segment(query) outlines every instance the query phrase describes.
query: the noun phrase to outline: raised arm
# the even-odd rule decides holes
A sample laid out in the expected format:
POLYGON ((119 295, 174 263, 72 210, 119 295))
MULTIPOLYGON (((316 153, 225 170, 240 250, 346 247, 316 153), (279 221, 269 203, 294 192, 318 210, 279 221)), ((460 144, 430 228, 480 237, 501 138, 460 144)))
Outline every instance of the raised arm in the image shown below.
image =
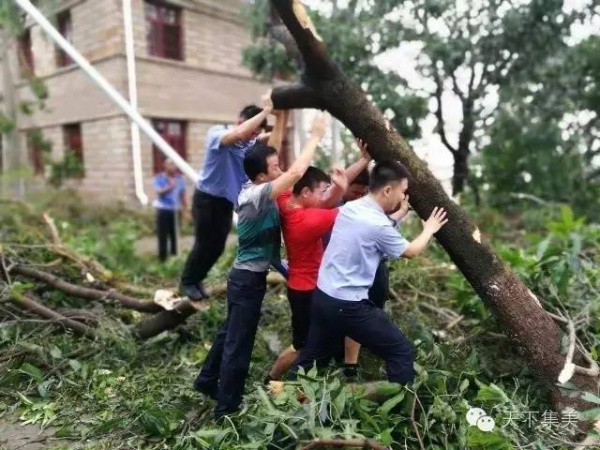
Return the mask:
POLYGON ((325 194, 318 207, 328 209, 335 208, 339 206, 343 196, 347 189, 349 183, 344 170, 343 169, 334 167, 332 170, 331 177, 332 183, 325 193, 325 194))
POLYGON ((327 125, 327 117, 325 113, 320 113, 314 118, 311 134, 301 153, 288 170, 272 182, 271 198, 275 199, 287 190, 291 188, 303 176, 310 164, 314 156, 318 144, 325 133, 327 125))
POLYGON ((253 117, 232 128, 225 133, 221 139, 221 146, 227 146, 242 141, 247 141, 251 139, 253 135, 263 122, 273 110, 273 104, 271 98, 271 89, 262 98, 261 105, 263 109, 260 113, 253 117))
POLYGON ((288 110, 280 110, 278 111, 274 111, 276 118, 275 124, 273 129, 268 140, 267 145, 271 147, 276 149, 278 153, 280 153, 286 129, 288 117, 288 110))
POLYGON ((370 154, 368 153, 367 144, 362 141, 362 140, 357 138, 355 141, 360 151, 361 156, 356 162, 349 166, 346 170, 346 176, 350 185, 354 180, 368 165, 371 160, 370 154))

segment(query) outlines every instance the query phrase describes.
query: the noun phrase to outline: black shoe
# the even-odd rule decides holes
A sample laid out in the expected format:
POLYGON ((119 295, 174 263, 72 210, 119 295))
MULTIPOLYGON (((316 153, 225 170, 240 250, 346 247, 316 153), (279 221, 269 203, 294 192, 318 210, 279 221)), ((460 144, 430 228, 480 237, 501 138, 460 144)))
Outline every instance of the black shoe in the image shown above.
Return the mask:
POLYGON ((218 390, 217 386, 209 386, 201 384, 197 382, 195 382, 193 388, 198 392, 212 399, 213 400, 217 400, 218 394, 218 390))
POLYGON ((195 284, 181 284, 179 288, 180 293, 184 296, 188 297, 192 301, 197 301, 202 300, 207 297, 205 297, 195 284))
POLYGON ((228 411, 224 411, 220 410, 218 412, 216 407, 214 414, 214 418, 217 423, 219 423, 223 421, 226 416, 231 416, 237 413, 242 409, 240 408, 228 411))
POLYGON ((359 375, 358 364, 344 364, 343 369, 343 374, 346 379, 347 382, 358 382, 359 380, 359 375))
POLYGON ((210 296, 203 283, 204 282, 198 282, 200 283, 196 283, 196 286, 201 295, 202 295, 203 299, 208 299, 210 296))

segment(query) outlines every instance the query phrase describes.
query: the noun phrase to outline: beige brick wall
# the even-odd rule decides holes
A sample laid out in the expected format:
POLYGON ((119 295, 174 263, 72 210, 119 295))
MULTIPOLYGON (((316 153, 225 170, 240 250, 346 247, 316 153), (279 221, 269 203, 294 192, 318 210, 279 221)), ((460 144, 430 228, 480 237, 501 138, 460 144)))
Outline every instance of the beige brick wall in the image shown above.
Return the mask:
MULTIPOLYGON (((242 56, 241 51, 250 41, 250 36, 243 23, 239 14, 241 1, 237 0, 230 0, 224 4, 216 1, 192 2, 176 1, 170 2, 182 7, 184 58, 183 63, 188 66, 247 77, 251 76, 250 71, 241 66, 242 56)), ((147 47, 146 28, 143 0, 132 0, 135 47, 136 57, 158 59, 149 56, 147 47)))
MULTIPOLYGON (((85 58, 91 61, 124 52, 124 45, 121 2, 114 0, 100 0, 70 1, 63 0, 56 3, 57 10, 61 11, 67 9, 71 11, 72 31, 72 43, 78 51, 82 53, 85 58)), ((58 70, 62 70, 57 67, 55 45, 39 26, 35 25, 31 27, 35 71, 36 75, 43 77, 54 73, 58 70)))
POLYGON ((254 80, 227 76, 196 70, 182 68, 180 64, 167 63, 159 63, 152 61, 138 61, 138 92, 140 108, 145 115, 154 116, 158 115, 167 118, 176 118, 215 121, 233 121, 242 107, 250 103, 258 103, 262 94, 266 91, 266 86, 254 80))
POLYGON ((82 134, 84 153, 85 178, 81 181, 80 188, 81 192, 88 195, 95 200, 102 202, 125 201, 132 196, 133 176, 130 147, 130 136, 129 125, 125 117, 116 117, 111 119, 90 121, 82 123, 82 134))
MULTIPOLYGON (((23 115, 20 119, 20 128, 43 127, 72 122, 81 122, 109 115, 120 114, 120 111, 106 95, 78 68, 74 67, 60 73, 44 79, 49 92, 49 98, 46 103, 46 109, 38 112, 32 116, 23 115)), ((126 95, 127 90, 125 62, 124 58, 112 58, 97 63, 96 68, 117 90, 126 95)), ((20 98, 26 100, 34 100, 28 85, 20 88, 20 98)))

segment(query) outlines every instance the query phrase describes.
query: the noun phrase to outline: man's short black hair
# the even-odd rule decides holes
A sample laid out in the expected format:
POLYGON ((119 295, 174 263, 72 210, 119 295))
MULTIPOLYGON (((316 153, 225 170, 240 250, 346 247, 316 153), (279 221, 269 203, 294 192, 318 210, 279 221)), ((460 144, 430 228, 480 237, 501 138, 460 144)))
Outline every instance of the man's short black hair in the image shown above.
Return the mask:
MULTIPOLYGON (((262 108, 259 107, 253 104, 252 105, 248 105, 243 108, 239 114, 241 118, 245 121, 257 115, 262 112, 262 108)), ((265 119, 261 124, 262 129, 266 128, 267 124, 267 120, 265 119)))
POLYGON ((372 192, 377 192, 388 185, 398 183, 405 179, 410 179, 410 174, 407 168, 398 162, 390 160, 384 160, 376 164, 370 175, 370 179, 369 190, 372 192))
POLYGON ((249 179, 253 181, 262 173, 266 174, 268 171, 267 159, 272 155, 277 154, 277 150, 274 148, 257 141, 251 148, 246 151, 243 162, 244 171, 249 179))
POLYGON ((330 177, 323 171, 317 167, 309 166, 304 174, 301 179, 296 182, 293 187, 293 195, 299 195, 304 188, 308 187, 310 191, 312 191, 319 186, 320 182, 330 183, 330 177))
POLYGON ((369 186, 370 182, 370 175, 368 169, 364 168, 354 179, 350 184, 355 184, 363 186, 369 186))

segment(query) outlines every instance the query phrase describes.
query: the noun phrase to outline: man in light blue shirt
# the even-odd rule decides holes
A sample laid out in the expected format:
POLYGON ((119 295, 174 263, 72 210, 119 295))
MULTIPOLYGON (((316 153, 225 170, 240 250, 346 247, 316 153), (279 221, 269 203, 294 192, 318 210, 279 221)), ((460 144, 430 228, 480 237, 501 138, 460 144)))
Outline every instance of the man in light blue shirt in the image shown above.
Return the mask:
POLYGON ((176 215, 182 210, 187 211, 185 192, 185 182, 182 175, 177 171, 177 167, 170 159, 166 159, 163 164, 164 171, 155 176, 153 182, 153 187, 157 195, 153 205, 157 211, 156 218, 156 231, 158 239, 158 255, 161 262, 166 261, 168 254, 177 255, 177 224, 176 215), (170 252, 168 250, 170 242, 170 252))
POLYGON ((186 262, 181 278, 180 292, 193 301, 209 298, 203 284, 203 280, 224 250, 227 237, 232 227, 233 210, 242 186, 248 180, 242 166, 245 152, 258 140, 267 142, 268 134, 263 132, 267 124, 267 117, 274 110, 269 91, 262 99, 262 108, 252 105, 246 107, 241 111, 236 126, 219 125, 211 127, 208 131, 205 144, 205 158, 193 198, 192 213, 195 231, 195 242, 186 262))
POLYGON ((398 231, 397 222, 408 211, 408 197, 405 193, 408 187, 409 173, 405 167, 395 161, 382 161, 376 165, 371 174, 369 194, 361 199, 346 204, 338 215, 320 268, 314 300, 308 341, 295 364, 308 370, 316 360, 318 368, 325 366, 337 352, 344 337, 348 336, 386 361, 388 381, 406 384, 414 379, 412 346, 393 322, 368 299, 369 289, 372 285, 379 263, 384 256, 395 259, 402 257, 411 258, 422 252, 431 238, 447 222, 445 210, 435 207, 421 234, 412 242, 407 241, 398 231))

